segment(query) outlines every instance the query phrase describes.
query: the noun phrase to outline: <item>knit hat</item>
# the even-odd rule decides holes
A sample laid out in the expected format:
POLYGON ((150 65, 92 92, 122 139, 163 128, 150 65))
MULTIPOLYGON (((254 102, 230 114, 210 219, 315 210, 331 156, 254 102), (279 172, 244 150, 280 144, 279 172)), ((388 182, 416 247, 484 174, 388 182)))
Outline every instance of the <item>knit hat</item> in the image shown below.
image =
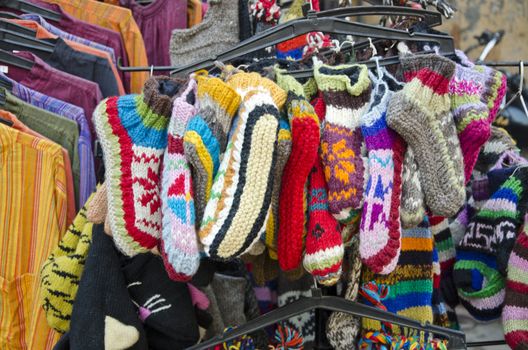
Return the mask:
POLYGON ((92 195, 81 209, 57 246, 42 266, 40 274, 41 303, 46 315, 49 326, 59 332, 63 333, 69 331, 73 302, 76 298, 78 288, 85 262, 91 242, 93 224, 87 222, 86 215, 87 206, 91 205, 94 195, 92 195))
POLYGON ((186 29, 174 29, 171 36, 169 52, 172 66, 183 66, 199 60, 217 55, 234 46, 239 42, 239 14, 238 10, 239 6, 238 1, 218 0, 210 0, 208 3, 209 7, 201 23, 190 28, 186 29))
POLYGON ((317 157, 315 166, 312 169, 309 179, 308 206, 308 230, 306 238, 303 264, 307 272, 314 276, 316 281, 321 284, 328 286, 336 284, 339 280, 341 275, 344 250, 340 230, 340 226, 336 219, 328 212, 328 205, 327 192, 322 167, 317 157))
POLYGON ((260 238, 259 234, 265 230, 266 220, 270 207, 273 184, 273 167, 276 157, 276 149, 279 127, 279 113, 277 107, 283 103, 284 93, 277 85, 255 73, 239 73, 232 76, 227 82, 242 96, 243 103, 240 111, 236 129, 232 135, 213 185, 211 197, 207 204, 199 235, 207 255, 216 260, 228 260, 243 254, 260 238))
POLYGON ((363 193, 366 174, 365 167, 365 161, 362 156, 363 139, 360 128, 362 115, 366 112, 370 97, 371 87, 367 67, 363 65, 350 65, 334 66, 319 65, 314 68, 314 75, 320 90, 323 94, 326 105, 325 125, 322 134, 322 160, 329 191, 329 205, 331 213, 342 223, 349 223, 353 210, 362 208, 363 193))
POLYGON ((318 152, 320 137, 320 131, 319 120, 312 107, 302 95, 297 95, 294 91, 304 94, 304 90, 300 88, 300 84, 292 78, 288 79, 285 77, 279 80, 284 86, 289 88, 286 108, 291 129, 292 141, 292 147, 290 156, 282 174, 281 189, 279 200, 279 230, 277 239, 278 257, 281 269, 286 271, 296 269, 301 262, 303 250, 303 234, 305 230, 304 224, 306 211, 304 207, 305 201, 305 187, 310 172, 318 157, 318 152))
POLYGON ((218 78, 207 77, 199 74, 196 78, 198 84, 197 95, 199 107, 198 113, 189 120, 185 132, 184 141, 185 156, 192 167, 193 177, 193 187, 195 191, 196 221, 201 222, 206 205, 209 198, 214 177, 218 169, 221 155, 225 151, 227 136, 232 120, 238 109, 240 102, 240 96, 230 87, 218 78))
POLYGON ((194 308, 187 284, 174 281, 168 278, 162 260, 158 257, 151 254, 141 254, 123 263, 122 269, 127 285, 129 295, 137 310, 137 315, 144 325, 149 347, 153 349, 167 350, 176 348, 181 349, 194 345, 199 339, 198 327, 196 322, 194 308))
POLYGON ((508 272, 506 286, 505 304, 502 314, 502 322, 506 341, 511 349, 526 349, 528 346, 528 233, 527 218, 525 217, 524 222, 524 226, 519 234, 514 246, 508 262, 508 272))
POLYGON ((403 228, 412 228, 417 226, 422 221, 426 211, 424 196, 420 179, 420 173, 416 163, 414 151, 411 146, 408 146, 404 156, 402 168, 402 190, 400 212, 401 224, 403 228))
POLYGON ((193 191, 193 180, 190 169, 184 154, 184 136, 185 126, 196 110, 195 103, 196 82, 191 79, 182 93, 175 99, 170 122, 168 128, 168 139, 163 158, 164 165, 161 177, 162 233, 160 243, 160 251, 168 274, 171 279, 178 281, 188 281, 198 269, 200 261, 197 233, 195 227, 195 211, 193 191))
POLYGON ((381 79, 376 81, 369 110, 361 119, 361 129, 368 153, 368 180, 366 188, 360 228, 360 243, 359 248, 362 261, 367 266, 375 273, 387 274, 393 271, 397 263, 400 251, 401 230, 399 212, 401 193, 401 178, 403 157, 405 149, 404 141, 393 130, 389 129, 386 123, 386 110, 393 93, 389 91, 387 85, 381 79))
POLYGON ((467 68, 457 63, 454 75, 449 84, 449 93, 451 101, 451 109, 459 138, 464 161, 465 182, 468 182, 478 157, 481 146, 486 142, 490 135, 490 126, 491 122, 488 117, 489 112, 488 107, 480 100, 484 92, 485 75, 472 68, 467 68))
POLYGON ((120 269, 120 259, 111 238, 104 233, 102 225, 93 225, 92 242, 86 261, 73 306, 72 316, 70 326, 70 349, 133 349, 140 350, 148 347, 143 328, 127 290, 127 285, 123 274, 120 269))
MULTIPOLYGON (((326 333, 328 339, 331 345, 337 350, 349 350, 356 346, 356 338, 360 329, 360 319, 350 314, 339 312, 332 312, 327 322, 326 333)), ((348 250, 349 253, 348 258, 349 263, 348 282, 344 297, 346 300, 353 301, 357 300, 362 265, 359 253, 359 240, 357 235, 352 238, 350 246, 348 250)))
POLYGON ((102 101, 95 110, 93 116, 98 137, 102 145, 106 175, 109 223, 116 246, 127 255, 132 256, 138 253, 147 251, 156 245, 161 234, 161 201, 159 191, 161 158, 167 143, 167 130, 174 97, 181 85, 181 81, 159 76, 152 77, 145 83, 142 94, 111 97, 102 101))
POLYGON ((105 182, 97 187, 96 191, 91 200, 89 205, 84 204, 87 208, 86 215, 87 220, 95 224, 99 224, 104 223, 108 212, 107 199, 107 187, 105 182))
POLYGON ((455 64, 447 59, 437 55, 426 55, 418 57, 406 56, 401 58, 402 66, 407 83, 405 87, 394 95, 390 102, 387 117, 388 125, 400 134, 413 149, 419 170, 426 201, 433 214, 449 217, 455 215, 463 204, 465 199, 464 177, 462 156, 455 127, 450 112, 450 102, 448 94, 448 85, 455 69, 455 64))

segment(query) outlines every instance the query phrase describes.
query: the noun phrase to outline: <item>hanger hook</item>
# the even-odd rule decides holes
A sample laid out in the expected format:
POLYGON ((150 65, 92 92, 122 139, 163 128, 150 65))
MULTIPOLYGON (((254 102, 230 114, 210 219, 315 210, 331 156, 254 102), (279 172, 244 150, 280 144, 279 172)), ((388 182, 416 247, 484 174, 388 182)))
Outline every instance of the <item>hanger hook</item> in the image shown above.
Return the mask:
POLYGON ((155 65, 151 65, 150 70, 150 77, 152 77, 153 76, 154 66, 155 65))
POLYGON ((524 81, 524 62, 520 61, 519 65, 520 75, 520 79, 518 95, 526 117, 528 118, 528 109, 523 95, 524 81))
POLYGON ((374 45, 372 40, 369 36, 368 40, 369 42, 369 46, 373 51, 372 57, 377 56, 377 50, 374 45))

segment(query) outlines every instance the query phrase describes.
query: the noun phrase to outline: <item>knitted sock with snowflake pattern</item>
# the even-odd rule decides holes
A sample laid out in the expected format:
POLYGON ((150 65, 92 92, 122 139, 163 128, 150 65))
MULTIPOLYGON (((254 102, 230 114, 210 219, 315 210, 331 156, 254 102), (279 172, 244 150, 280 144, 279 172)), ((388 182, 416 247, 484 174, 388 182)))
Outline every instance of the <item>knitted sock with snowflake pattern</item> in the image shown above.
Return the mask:
POLYGON ((349 65, 335 66, 319 65, 314 68, 314 75, 320 91, 322 91, 326 106, 326 121, 321 137, 322 159, 329 191, 329 206, 331 213, 343 224, 350 222, 355 210, 362 208, 363 196, 366 175, 364 158, 362 156, 362 149, 364 143, 360 128, 361 124, 361 117, 366 111, 370 97, 371 87, 367 67, 363 65, 349 65))
POLYGON ((343 243, 341 237, 340 226, 336 219, 328 212, 328 201, 323 171, 319 159, 317 159, 309 177, 308 202, 308 231, 305 243, 305 248, 303 264, 307 272, 314 276, 317 282, 324 285, 329 286, 336 284, 339 280, 341 275, 344 251, 343 243))
POLYGON ((188 120, 184 138, 184 145, 185 155, 192 168, 193 176, 193 186, 195 193, 196 221, 200 223, 206 205, 209 198, 214 177, 218 169, 221 155, 225 150, 229 129, 233 118, 237 111, 240 104, 240 96, 230 87, 219 78, 198 75, 196 78, 197 82, 197 89, 196 93, 199 107, 198 113, 188 120))
POLYGON ((162 173, 162 187, 161 191, 162 209, 162 220, 163 226, 159 249, 167 272, 170 278, 177 281, 189 281, 198 269, 200 261, 199 249, 195 225, 195 211, 193 195, 191 171, 184 154, 183 139, 186 125, 188 121, 196 112, 195 102, 196 82, 191 79, 182 94, 175 99, 171 119, 168 128, 168 137, 167 148, 164 154, 164 167, 162 173))
POLYGON ((408 82, 403 89, 395 94, 390 103, 387 118, 388 125, 400 134, 414 151, 415 157, 420 173, 420 178, 423 188, 426 202, 433 214, 449 217, 456 214, 465 201, 465 194, 463 164, 462 156, 455 126, 450 113, 450 102, 448 94, 448 86, 455 69, 455 64, 446 58, 436 55, 425 55, 420 57, 406 56, 401 58, 405 77, 408 82))
POLYGON ((184 82, 166 77, 158 76, 147 80, 140 95, 129 95, 107 98, 100 103, 94 112, 93 118, 97 134, 103 149, 106 177, 109 223, 116 246, 124 253, 130 256, 150 250, 157 245, 162 230, 161 203, 159 188, 161 159, 167 144, 167 131, 174 98, 184 82))
POLYGON ((373 98, 369 112, 362 116, 361 130, 363 135, 368 153, 368 167, 369 171, 360 227, 360 252, 363 263, 371 269, 374 273, 387 274, 393 271, 398 260, 401 244, 401 230, 399 212, 401 193, 401 177, 403 157, 405 149, 404 141, 386 125, 386 110, 392 94, 385 82, 378 80, 373 92, 373 98))
POLYGON ((408 146, 404 156, 402 168, 402 191, 400 209, 400 216, 402 228, 412 228, 418 226, 422 220, 426 212, 424 196, 420 179, 420 173, 417 166, 414 153, 412 147, 408 146))
POLYGON ((508 262, 508 272, 506 284, 506 290, 505 303, 502 315, 502 322, 506 341, 511 349, 524 349, 528 348, 528 222, 525 216, 524 223, 524 227, 517 238, 508 262))

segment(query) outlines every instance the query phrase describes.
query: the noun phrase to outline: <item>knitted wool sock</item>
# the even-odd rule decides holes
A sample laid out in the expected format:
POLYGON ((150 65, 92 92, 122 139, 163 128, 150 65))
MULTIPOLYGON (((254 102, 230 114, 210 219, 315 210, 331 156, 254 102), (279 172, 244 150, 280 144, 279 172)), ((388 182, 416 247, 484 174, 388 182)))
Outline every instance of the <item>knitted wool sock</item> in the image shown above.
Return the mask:
POLYGON ((439 260, 438 250, 433 246, 433 288, 432 299, 433 321, 434 324, 443 327, 449 327, 450 323, 448 314, 446 306, 444 302, 440 287, 441 281, 441 268, 439 260))
MULTIPOLYGON (((424 217, 422 223, 416 228, 402 230, 402 238, 401 251, 397 266, 393 272, 387 275, 377 275, 365 267, 363 271, 362 282, 367 283, 373 281, 378 285, 385 285, 389 287, 388 294, 382 302, 388 311, 423 322, 433 322, 432 300, 433 284, 433 241, 427 217, 424 217)), ((378 321, 363 319, 363 330, 380 330, 382 324, 378 321)))
POLYGON ((414 152, 410 146, 408 146, 404 157, 402 168, 402 189, 400 209, 400 214, 401 224, 403 228, 412 228, 418 226, 423 219, 426 209, 425 210, 424 196, 420 179, 420 173, 416 164, 414 152))
POLYGON ((226 326, 224 325, 221 313, 219 309, 214 290, 211 284, 199 289, 206 295, 210 302, 208 309, 205 311, 212 317, 212 322, 207 329, 205 334, 204 339, 209 339, 217 335, 222 334, 226 326))
POLYGON ((510 136, 506 130, 492 125, 491 128, 491 135, 489 139, 482 148, 477 161, 475 168, 481 172, 486 173, 495 165, 500 157, 507 151, 511 151, 519 154, 520 151, 516 144, 515 140, 510 136))
POLYGON ((162 260, 158 257, 151 254, 141 254, 124 263, 122 270, 125 277, 130 298, 137 308, 139 319, 143 322, 150 348, 164 350, 177 348, 182 349, 195 344, 199 340, 198 326, 196 322, 194 308, 187 284, 173 281, 167 277, 162 260))
POLYGON ((399 213, 401 190, 401 178, 403 157, 405 145, 402 139, 386 125, 386 109, 392 95, 385 83, 380 81, 376 86, 373 93, 373 98, 369 112, 362 116, 362 122, 361 129, 368 152, 368 167, 369 171, 360 228, 360 253, 363 263, 375 273, 388 274, 394 270, 399 257, 401 232, 399 213))
POLYGON ((515 240, 520 223, 519 201, 523 193, 523 187, 526 183, 528 174, 527 170, 521 168, 502 185, 492 196, 474 218, 470 221, 465 235, 457 249, 457 261, 454 267, 454 276, 455 282, 461 302, 472 316, 479 320, 489 320, 498 318, 503 304, 505 292, 504 287, 505 264, 511 251, 511 242, 515 240))
MULTIPOLYGON (((329 317, 326 329, 326 335, 331 345, 337 350, 346 350, 353 349, 356 344, 356 337, 360 329, 360 319, 349 314, 338 312, 333 312, 329 317)), ((349 249, 349 262, 348 283, 344 298, 351 301, 357 301, 358 292, 362 265, 359 252, 359 240, 356 234, 351 241, 351 245, 349 249)))
POLYGON ((454 75, 449 84, 449 93, 451 101, 451 109, 459 138, 464 161, 464 170, 466 184, 469 180, 482 145, 487 141, 490 135, 490 122, 488 118, 489 111, 487 107, 480 99, 483 93, 485 76, 474 69, 457 64, 454 75))
POLYGON ((92 235, 92 243, 86 261, 73 307, 70 329, 70 349, 144 349, 148 347, 144 331, 133 304, 128 293, 124 276, 120 269, 120 259, 111 238, 104 233, 102 225, 94 225, 92 235))
POLYGON ((519 234, 508 262, 508 273, 506 287, 505 305, 502 314, 502 322, 506 341, 511 349, 524 349, 528 348, 528 264, 528 223, 525 217, 523 230, 519 234))
POLYGON ((420 178, 424 191, 426 201, 433 214, 449 217, 457 213, 465 199, 465 194, 462 158, 455 127, 450 112, 450 102, 448 94, 448 84, 454 72, 455 64, 447 59, 437 55, 427 55, 418 57, 402 57, 402 65, 407 82, 405 87, 394 95, 390 102, 387 117, 388 125, 399 133, 413 149, 416 161, 420 171, 420 178))
POLYGON ((231 138, 213 185, 211 197, 207 204, 199 235, 207 255, 216 260, 228 260, 243 254, 260 238, 259 233, 264 231, 269 210, 273 185, 273 168, 276 157, 276 143, 278 138, 279 122, 278 107, 282 107, 284 100, 284 92, 277 85, 255 73, 239 73, 232 76, 228 82, 242 97, 243 101, 235 131, 231 138))
POLYGON ((247 322, 247 321, 244 311, 245 290, 246 282, 245 278, 216 273, 213 279, 212 285, 219 310, 220 310, 225 327, 234 327, 239 326, 247 322))
POLYGON ((440 273, 441 281, 438 286, 441 290, 441 294, 445 302, 452 307, 458 306, 459 300, 453 278, 453 269, 456 259, 456 252, 449 226, 449 220, 446 218, 433 216, 429 218, 431 225, 431 229, 435 242, 435 249, 437 250, 440 267, 440 273))
POLYGON ((218 78, 214 78, 198 75, 196 79, 198 83, 197 94, 199 109, 198 114, 189 120, 184 134, 184 148, 187 159, 192 167, 193 175, 193 186, 195 193, 196 221, 201 222, 206 204, 209 199, 214 177, 218 169, 221 155, 226 149, 227 134, 231 125, 232 119, 236 113, 240 104, 240 96, 230 87, 218 78))
POLYGON ((164 154, 164 165, 162 176, 161 200, 162 204, 162 220, 163 226, 159 249, 168 275, 172 279, 178 281, 188 281, 197 272, 200 262, 198 242, 195 226, 195 209, 193 195, 191 171, 184 154, 184 138, 185 126, 190 118, 195 114, 196 109, 194 105, 196 88, 196 82, 191 79, 182 94, 175 99, 171 119, 168 128, 168 136, 167 147, 164 154))
POLYGON ((79 284, 88 252, 91 242, 93 224, 88 222, 86 216, 87 206, 92 206, 94 194, 87 201, 74 220, 55 249, 44 263, 40 273, 41 304, 45 312, 48 325, 59 332, 63 333, 69 331, 73 304, 76 297, 79 284))
POLYGON ((330 211, 341 223, 348 223, 353 213, 353 209, 362 209, 363 194, 366 174, 362 150, 363 139, 360 128, 361 122, 360 118, 366 111, 370 97, 371 87, 367 67, 362 65, 334 66, 320 65, 314 68, 314 75, 320 90, 323 94, 326 106, 326 121, 321 138, 322 160, 329 191, 329 205, 330 211))
POLYGON ((468 216, 469 209, 469 205, 466 203, 462 209, 453 219, 449 219, 449 230, 450 230, 454 247, 457 247, 463 238, 465 234, 466 229, 469 222, 469 214, 468 216))
POLYGON ((87 206, 86 217, 88 221, 95 224, 99 224, 104 223, 108 212, 107 201, 107 189, 106 182, 103 182, 97 189, 90 202, 90 206, 87 206))
POLYGON ((104 99, 96 109, 93 116, 97 134, 103 148, 106 176, 109 222, 115 244, 121 251, 130 256, 147 251, 156 245, 161 234, 161 203, 159 191, 160 174, 159 169, 161 158, 167 143, 167 128, 172 108, 173 99, 181 85, 179 81, 160 76, 151 78, 145 83, 142 95, 128 95, 104 99))
POLYGON ((288 89, 286 108, 291 129, 292 141, 291 153, 283 172, 279 202, 279 229, 277 238, 278 258, 281 269, 285 271, 292 270, 298 267, 302 261, 304 222, 305 218, 304 199, 304 192, 306 183, 311 170, 317 159, 320 136, 319 120, 312 107, 304 97, 304 90, 299 82, 287 75, 278 75, 281 87, 288 89))
POLYGON ((311 172, 309 179, 308 208, 308 231, 305 244, 305 248, 303 264, 307 272, 314 276, 317 282, 324 285, 329 286, 336 284, 339 280, 341 275, 344 249, 340 231, 340 225, 332 215, 328 212, 328 203, 324 176, 321 164, 318 158, 314 167, 311 172))

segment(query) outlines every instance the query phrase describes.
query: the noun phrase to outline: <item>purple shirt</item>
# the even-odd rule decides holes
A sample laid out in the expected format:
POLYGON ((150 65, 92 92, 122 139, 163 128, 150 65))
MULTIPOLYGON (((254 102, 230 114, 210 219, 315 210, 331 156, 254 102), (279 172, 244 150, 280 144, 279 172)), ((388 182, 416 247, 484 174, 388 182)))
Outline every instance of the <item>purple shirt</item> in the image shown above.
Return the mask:
POLYGON ((10 81, 12 84, 12 91, 13 95, 34 106, 64 117, 77 122, 79 129, 78 149, 80 169, 79 182, 79 209, 86 202, 90 195, 95 190, 96 182, 94 163, 94 158, 92 148, 92 139, 86 117, 82 109, 74 105, 46 95, 22 85, 11 79, 2 73, 0 73, 3 79, 10 81))

